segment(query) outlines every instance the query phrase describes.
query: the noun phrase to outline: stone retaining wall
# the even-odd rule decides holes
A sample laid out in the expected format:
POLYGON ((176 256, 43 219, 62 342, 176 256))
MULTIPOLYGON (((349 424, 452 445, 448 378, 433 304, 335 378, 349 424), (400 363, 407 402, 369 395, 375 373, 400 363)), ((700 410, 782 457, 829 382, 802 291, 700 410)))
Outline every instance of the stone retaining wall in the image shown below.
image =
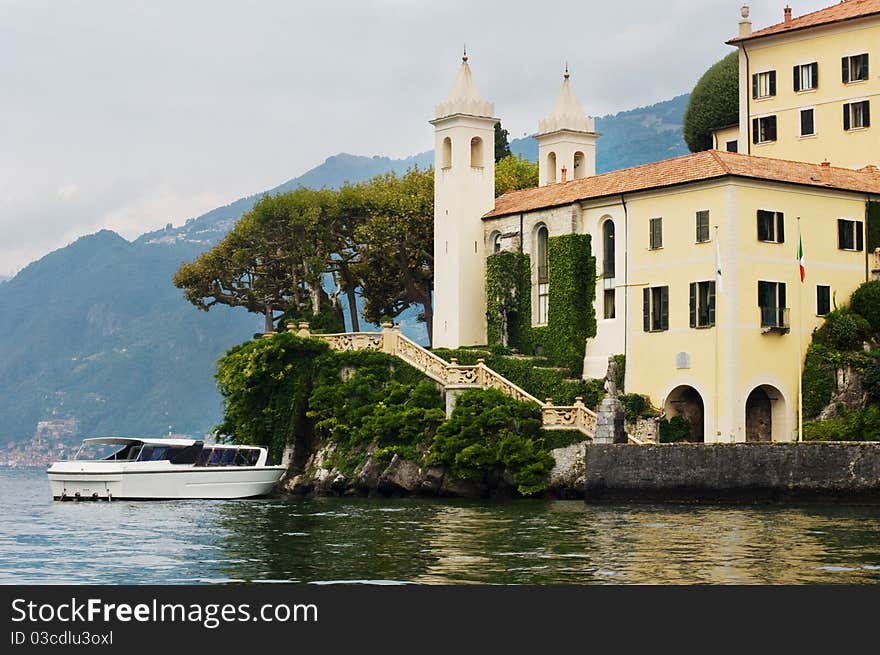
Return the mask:
POLYGON ((584 491, 586 500, 617 499, 785 497, 791 496, 864 498, 880 501, 880 443, 864 443, 738 444, 724 445, 678 444, 639 446, 615 445, 587 445, 584 462, 585 476, 584 491))

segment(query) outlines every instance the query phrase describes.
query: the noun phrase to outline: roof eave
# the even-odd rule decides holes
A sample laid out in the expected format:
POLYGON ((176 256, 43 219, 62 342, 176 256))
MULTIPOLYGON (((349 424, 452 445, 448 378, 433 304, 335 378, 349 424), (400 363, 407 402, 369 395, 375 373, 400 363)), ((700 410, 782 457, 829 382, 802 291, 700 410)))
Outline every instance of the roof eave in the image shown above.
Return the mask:
MULTIPOLYGON (((736 46, 744 42, 766 38, 786 35, 811 29, 816 29, 828 26, 847 22, 857 20, 880 16, 880 11, 866 14, 837 19, 815 24, 802 26, 765 34, 761 34, 762 30, 752 34, 745 36, 736 37, 725 42, 727 45, 736 46)), ((764 29, 770 29, 769 27, 764 29)))

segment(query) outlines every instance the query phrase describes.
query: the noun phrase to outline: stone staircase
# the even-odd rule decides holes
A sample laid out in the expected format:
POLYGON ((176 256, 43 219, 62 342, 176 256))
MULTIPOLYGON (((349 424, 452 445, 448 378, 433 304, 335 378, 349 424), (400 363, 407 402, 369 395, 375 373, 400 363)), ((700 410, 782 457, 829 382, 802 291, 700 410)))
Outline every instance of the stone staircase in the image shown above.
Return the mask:
POLYGON ((470 389, 496 389, 519 401, 535 403, 541 408, 543 428, 547 430, 575 430, 592 439, 596 434, 597 415, 586 407, 581 398, 577 398, 572 406, 556 406, 549 402, 542 402, 486 365, 484 359, 478 359, 477 364, 469 366, 459 365, 455 359, 448 362, 404 336, 397 327, 387 322, 379 333, 310 334, 308 323, 290 324, 287 330, 303 338, 317 338, 325 340, 333 350, 342 351, 374 350, 384 352, 400 359, 444 387, 448 401, 462 391, 470 389))

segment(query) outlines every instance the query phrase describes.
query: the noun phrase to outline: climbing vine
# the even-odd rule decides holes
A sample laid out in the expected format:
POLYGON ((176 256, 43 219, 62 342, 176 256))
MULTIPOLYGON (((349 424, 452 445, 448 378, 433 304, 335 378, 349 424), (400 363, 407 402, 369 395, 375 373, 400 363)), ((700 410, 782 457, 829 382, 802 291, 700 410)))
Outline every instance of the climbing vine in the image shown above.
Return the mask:
POLYGON ((536 339, 540 341, 545 356, 558 366, 567 368, 577 375, 582 373, 586 339, 596 336, 596 320, 594 304, 596 277, 596 263, 591 250, 591 236, 583 234, 572 234, 550 238, 548 251, 549 269, 549 309, 548 324, 536 339))
POLYGON ((487 263, 487 319, 489 344, 514 347, 523 352, 531 351, 531 300, 530 277, 530 258, 527 254, 503 251, 489 256, 487 263))
POLYGON ((549 307, 548 326, 531 328, 531 277, 529 256, 521 253, 503 252, 492 255, 487 259, 487 316, 489 345, 510 346, 530 355, 539 350, 553 365, 564 368, 577 376, 581 375, 586 339, 596 336, 596 320, 594 304, 596 277, 595 259, 592 254, 590 235, 572 234, 550 238, 548 243, 549 275, 549 307))

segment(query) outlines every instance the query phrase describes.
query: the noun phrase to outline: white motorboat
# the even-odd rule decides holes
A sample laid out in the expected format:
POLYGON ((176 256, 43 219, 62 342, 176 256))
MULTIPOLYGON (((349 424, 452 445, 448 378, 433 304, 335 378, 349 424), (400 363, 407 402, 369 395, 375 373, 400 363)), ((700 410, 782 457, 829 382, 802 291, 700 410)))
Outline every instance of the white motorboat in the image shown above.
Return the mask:
POLYGON ((207 445, 200 441, 185 439, 158 439, 118 437, 85 438, 73 460, 54 462, 47 471, 54 500, 84 500, 229 499, 259 497, 270 493, 287 467, 272 465, 266 447, 221 444, 207 445))

